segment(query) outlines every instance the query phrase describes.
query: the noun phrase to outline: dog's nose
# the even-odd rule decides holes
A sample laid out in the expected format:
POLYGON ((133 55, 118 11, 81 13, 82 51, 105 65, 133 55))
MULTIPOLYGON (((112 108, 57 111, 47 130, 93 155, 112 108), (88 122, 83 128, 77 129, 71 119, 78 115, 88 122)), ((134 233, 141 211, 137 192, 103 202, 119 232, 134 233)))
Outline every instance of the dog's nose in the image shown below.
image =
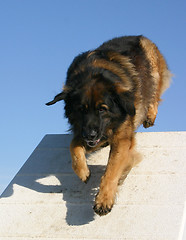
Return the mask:
POLYGON ((93 129, 93 130, 90 131, 89 135, 91 139, 94 139, 97 135, 97 131, 93 129))
POLYGON ((93 140, 97 137, 97 133, 96 129, 89 129, 85 130, 84 128, 83 133, 83 137, 88 140, 93 140))

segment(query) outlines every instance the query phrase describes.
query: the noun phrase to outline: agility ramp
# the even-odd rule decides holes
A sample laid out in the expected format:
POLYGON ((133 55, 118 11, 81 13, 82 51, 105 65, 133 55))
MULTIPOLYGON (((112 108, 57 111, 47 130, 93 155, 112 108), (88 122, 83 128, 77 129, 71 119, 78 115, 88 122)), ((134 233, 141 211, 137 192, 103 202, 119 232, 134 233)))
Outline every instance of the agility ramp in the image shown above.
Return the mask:
POLYGON ((110 214, 102 217, 95 214, 92 208, 95 196, 97 192, 101 177, 105 169, 109 151, 108 147, 88 156, 88 162, 92 174, 90 180, 87 184, 82 183, 74 173, 71 168, 71 161, 69 151, 69 146, 72 136, 70 135, 46 135, 31 155, 1 196, 0 201, 0 239, 5 240, 28 240, 35 239, 39 240, 66 239, 112 239, 135 240, 181 240, 186 239, 186 132, 169 132, 165 133, 137 133, 138 150, 143 154, 143 161, 131 171, 124 183, 120 188, 115 205, 110 214))

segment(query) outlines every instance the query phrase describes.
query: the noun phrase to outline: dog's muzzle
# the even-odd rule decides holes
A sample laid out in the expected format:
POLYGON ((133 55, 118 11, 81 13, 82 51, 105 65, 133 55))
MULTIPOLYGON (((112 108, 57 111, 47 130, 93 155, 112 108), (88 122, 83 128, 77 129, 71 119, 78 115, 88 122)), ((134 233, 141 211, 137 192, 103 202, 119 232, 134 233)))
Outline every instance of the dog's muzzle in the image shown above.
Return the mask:
POLYGON ((95 147, 100 141, 100 139, 96 139, 98 140, 85 140, 86 144, 90 147, 95 147))

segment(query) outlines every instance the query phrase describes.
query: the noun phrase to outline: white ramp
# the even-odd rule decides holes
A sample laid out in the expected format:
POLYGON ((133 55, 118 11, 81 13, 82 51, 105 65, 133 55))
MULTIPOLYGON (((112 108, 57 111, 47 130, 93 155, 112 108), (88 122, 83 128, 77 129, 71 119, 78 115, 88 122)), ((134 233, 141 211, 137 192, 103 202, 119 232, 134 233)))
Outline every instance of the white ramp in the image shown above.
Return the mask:
POLYGON ((186 239, 186 228, 185 224, 186 216, 186 189, 186 132, 171 132, 169 133, 137 133, 137 138, 138 148, 143 155, 143 161, 131 171, 123 185, 120 188, 116 203, 110 214, 102 217, 96 215, 92 208, 95 196, 98 190, 100 178, 104 171, 108 156, 109 148, 103 149, 88 157, 88 161, 92 174, 88 183, 84 184, 76 177, 71 168, 71 161, 69 151, 69 145, 72 135, 46 135, 1 196, 0 203, 0 240, 28 240, 35 239, 39 240, 76 239, 112 239, 135 240, 182 240, 186 239))

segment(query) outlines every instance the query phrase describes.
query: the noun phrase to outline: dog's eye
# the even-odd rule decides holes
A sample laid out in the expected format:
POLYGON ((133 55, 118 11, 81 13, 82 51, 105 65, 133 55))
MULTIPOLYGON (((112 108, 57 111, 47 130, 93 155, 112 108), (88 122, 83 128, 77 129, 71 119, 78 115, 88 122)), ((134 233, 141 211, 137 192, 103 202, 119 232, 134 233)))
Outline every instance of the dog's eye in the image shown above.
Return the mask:
POLYGON ((107 108, 103 106, 102 106, 98 109, 100 113, 103 113, 107 111, 107 108))

